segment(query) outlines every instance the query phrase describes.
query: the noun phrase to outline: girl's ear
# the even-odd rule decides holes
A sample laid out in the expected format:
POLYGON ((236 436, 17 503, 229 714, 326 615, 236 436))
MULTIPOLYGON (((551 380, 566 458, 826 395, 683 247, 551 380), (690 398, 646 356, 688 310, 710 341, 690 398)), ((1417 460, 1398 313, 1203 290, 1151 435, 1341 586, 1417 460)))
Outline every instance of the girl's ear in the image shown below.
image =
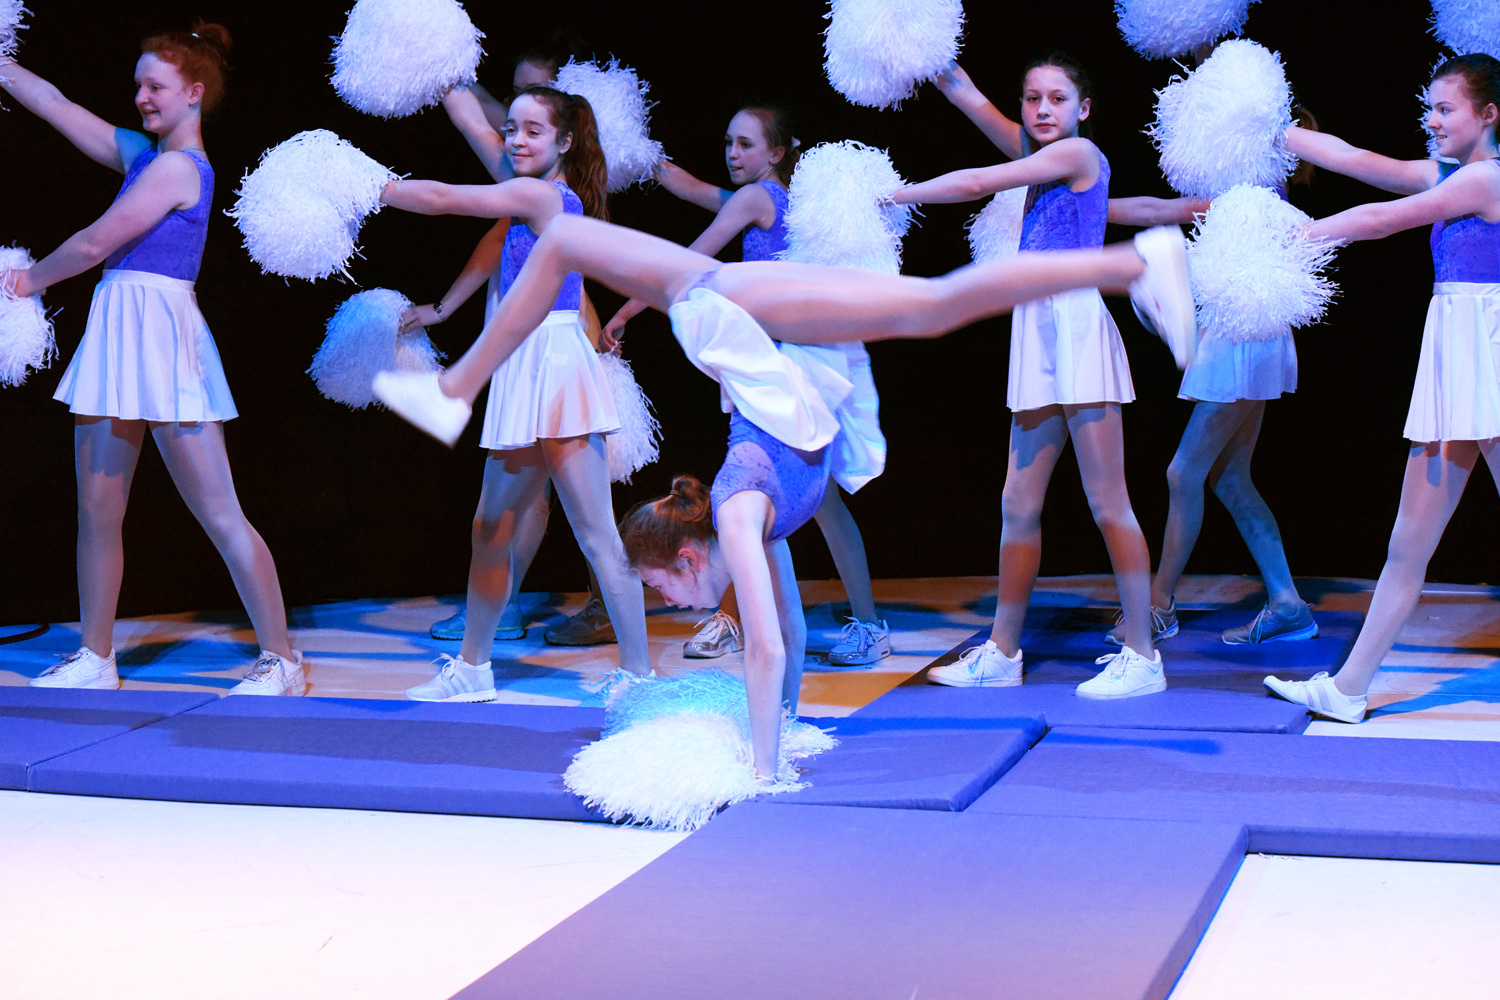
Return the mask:
POLYGON ((768 158, 768 162, 772 165, 778 165, 784 158, 786 150, 785 146, 779 146, 772 149, 768 158))
POLYGON ((1086 120, 1089 116, 1091 109, 1091 98, 1084 98, 1080 103, 1080 112, 1078 117, 1080 121, 1086 120))
POLYGON ((195 106, 200 105, 205 92, 205 88, 203 82, 195 82, 188 88, 189 106, 195 106))
POLYGON ((558 146, 560 155, 566 153, 570 150, 573 143, 573 136, 571 132, 566 134, 566 137, 559 142, 558 146))
POLYGON ((679 563, 696 574, 702 571, 706 562, 704 554, 696 545, 684 544, 677 552, 679 563))

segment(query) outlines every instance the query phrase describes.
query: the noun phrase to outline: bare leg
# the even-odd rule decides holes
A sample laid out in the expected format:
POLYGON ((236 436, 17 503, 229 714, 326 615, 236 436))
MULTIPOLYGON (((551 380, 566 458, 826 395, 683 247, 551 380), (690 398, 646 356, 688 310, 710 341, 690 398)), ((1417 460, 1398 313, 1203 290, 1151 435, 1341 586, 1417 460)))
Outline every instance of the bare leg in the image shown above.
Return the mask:
POLYGON ((825 538, 849 600, 853 617, 866 622, 880 621, 875 605, 864 543, 858 526, 847 507, 837 484, 830 480, 815 518, 825 538))
POLYGON ((126 421, 105 417, 75 417, 75 464, 78 500, 77 574, 80 599, 81 643, 103 658, 112 652, 112 633, 123 573, 122 523, 146 428, 145 421, 126 421))
POLYGON ((1068 424, 1061 406, 1050 406, 1012 414, 1007 474, 1002 494, 1002 525, 996 617, 991 637, 1003 655, 1014 658, 1019 647, 1019 640, 1040 564, 1041 532, 1040 518, 1047 486, 1059 455, 1068 438, 1068 424))
POLYGON ((540 441, 554 485, 581 549, 599 580, 605 605, 616 633, 621 667, 642 676, 652 670, 647 646, 643 586, 626 558, 613 514, 612 501, 603 435, 595 434, 586 437, 540 441))
POLYGON ((1304 604, 1295 586, 1287 560, 1276 520, 1251 479, 1251 461, 1264 413, 1264 401, 1255 401, 1258 405, 1232 437, 1210 475, 1210 483, 1232 516, 1257 565, 1266 588, 1268 601, 1277 612, 1285 616, 1300 611, 1304 604))
POLYGON ((551 500, 550 481, 544 483, 535 501, 520 514, 512 543, 510 578, 507 603, 513 602, 518 595, 525 576, 544 539, 550 514, 551 500))
POLYGON ((780 624, 786 667, 781 686, 781 703, 795 715, 797 710, 806 649, 806 621, 788 543, 784 539, 764 545, 780 624))
POLYGON ((1150 565, 1148 548, 1130 503, 1124 477, 1122 424, 1120 405, 1115 403, 1065 407, 1083 484, 1095 520, 1103 535, 1117 581, 1123 618, 1125 645, 1149 659, 1153 653, 1153 637, 1150 612, 1150 565))
MULTIPOLYGON (((1365 623, 1346 662, 1335 677, 1335 685, 1344 695, 1365 695, 1374 676, 1418 602, 1428 563, 1453 513, 1481 449, 1473 440, 1413 444, 1409 453, 1397 518, 1391 535, 1387 559, 1378 580, 1365 623)), ((1495 442, 1485 442, 1492 449, 1495 442)))
POLYGON ((548 474, 540 446, 534 445, 528 448, 491 451, 486 462, 481 493, 472 528, 472 551, 468 585, 466 626, 460 654, 464 662, 477 666, 491 660, 494 632, 513 589, 512 577, 518 533, 545 490, 548 474))
POLYGON ((295 658, 289 638, 285 607, 273 557, 262 538, 245 518, 235 491, 224 440, 222 423, 216 422, 152 424, 151 433, 180 494, 223 558, 252 623, 261 648, 292 662, 295 658))

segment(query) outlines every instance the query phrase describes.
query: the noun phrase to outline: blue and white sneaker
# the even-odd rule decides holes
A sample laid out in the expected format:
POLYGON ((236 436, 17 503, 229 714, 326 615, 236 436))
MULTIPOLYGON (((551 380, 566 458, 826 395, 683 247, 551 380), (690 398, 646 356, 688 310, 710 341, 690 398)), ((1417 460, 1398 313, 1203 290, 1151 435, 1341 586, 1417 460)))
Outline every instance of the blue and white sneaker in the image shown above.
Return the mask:
MULTIPOLYGON (((498 640, 517 640, 525 637, 526 631, 519 605, 512 600, 506 607, 496 628, 494 638, 498 640)), ((467 606, 460 606, 456 612, 448 618, 433 624, 430 628, 430 634, 433 638, 443 640, 462 640, 467 626, 466 616, 467 606)))
POLYGON ((1318 636, 1319 630, 1308 605, 1302 604, 1296 613, 1289 617, 1284 617, 1276 613, 1268 603, 1261 610, 1253 621, 1246 626, 1225 630, 1221 634, 1222 641, 1227 644, 1246 644, 1267 642, 1310 639, 1318 636))
POLYGON ((470 665, 460 657, 442 655, 437 659, 442 665, 438 673, 430 680, 406 690, 406 697, 412 700, 435 702, 491 702, 496 695, 490 660, 478 665, 470 665))
POLYGON ((866 622, 852 617, 843 628, 840 640, 829 652, 829 664, 841 666, 860 666, 872 664, 891 655, 890 628, 885 621, 866 622))

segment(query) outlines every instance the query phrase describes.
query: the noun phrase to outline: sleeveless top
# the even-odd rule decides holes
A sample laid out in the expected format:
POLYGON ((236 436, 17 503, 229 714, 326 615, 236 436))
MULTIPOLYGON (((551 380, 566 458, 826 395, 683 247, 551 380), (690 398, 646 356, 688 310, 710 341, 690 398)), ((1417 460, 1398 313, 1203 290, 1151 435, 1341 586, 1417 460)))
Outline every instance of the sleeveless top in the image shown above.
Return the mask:
POLYGON ((762 229, 753 225, 746 227, 742 239, 742 260, 747 262, 775 260, 786 247, 785 215, 789 202, 789 192, 778 182, 768 178, 757 182, 771 197, 775 210, 775 219, 770 227, 762 229))
MULTIPOLYGON (((201 265, 211 207, 214 179, 213 170, 202 154, 194 150, 184 150, 197 167, 200 179, 200 197, 192 209, 173 210, 147 232, 116 249, 105 261, 105 268, 148 272, 186 281, 196 281, 201 265)), ((116 201, 133 185, 147 166, 160 156, 154 147, 138 155, 128 170, 116 201)))
MULTIPOLYGON (((1430 240, 1436 282, 1458 282, 1492 284, 1500 283, 1500 223, 1488 223, 1475 214, 1458 217, 1433 224, 1430 240)), ((1440 163, 1440 183, 1458 169, 1458 164, 1440 163)), ((1500 160, 1490 159, 1490 163, 1500 168, 1500 160)))
MULTIPOLYGON (((513 217, 503 245, 500 272, 501 296, 507 292, 519 274, 538 238, 522 218, 513 217)), ((576 311, 580 309, 583 284, 582 274, 570 271, 565 277, 558 296, 552 307, 552 311, 576 311)), ((563 209, 566 214, 584 215, 580 198, 562 180, 552 180, 563 199, 563 209)))
POLYGON ((1046 251, 1102 247, 1108 211, 1110 167, 1103 153, 1099 152, 1100 171, 1095 183, 1086 191, 1074 193, 1062 179, 1028 187, 1019 251, 1046 251))

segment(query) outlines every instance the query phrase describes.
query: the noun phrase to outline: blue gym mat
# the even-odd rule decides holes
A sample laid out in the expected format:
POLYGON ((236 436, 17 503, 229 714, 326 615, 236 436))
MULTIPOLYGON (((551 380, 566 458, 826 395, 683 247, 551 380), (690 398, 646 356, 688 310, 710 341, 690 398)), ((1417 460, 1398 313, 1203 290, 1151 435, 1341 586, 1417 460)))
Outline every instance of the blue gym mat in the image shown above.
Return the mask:
POLYGON ((1247 733, 1182 733, 1080 728, 1052 730, 969 809, 970 814, 1015 814, 1242 823, 1247 827, 1251 851, 1289 854, 1500 863, 1500 746, 1493 742, 1312 736, 1293 738, 1247 733))
POLYGON ((219 699, 216 694, 148 691, 74 690, 0 686, 0 789, 26 789, 28 770, 51 758, 105 741, 219 699))
POLYGON ((1245 835, 1238 825, 997 816, 833 807, 792 808, 756 803, 732 808, 456 995, 464 1000, 527 997, 570 1000, 610 997, 667 1000, 804 1000, 810 998, 989 1000, 1014 997, 1029 1000, 1158 1000, 1168 994, 1244 857, 1245 835))

